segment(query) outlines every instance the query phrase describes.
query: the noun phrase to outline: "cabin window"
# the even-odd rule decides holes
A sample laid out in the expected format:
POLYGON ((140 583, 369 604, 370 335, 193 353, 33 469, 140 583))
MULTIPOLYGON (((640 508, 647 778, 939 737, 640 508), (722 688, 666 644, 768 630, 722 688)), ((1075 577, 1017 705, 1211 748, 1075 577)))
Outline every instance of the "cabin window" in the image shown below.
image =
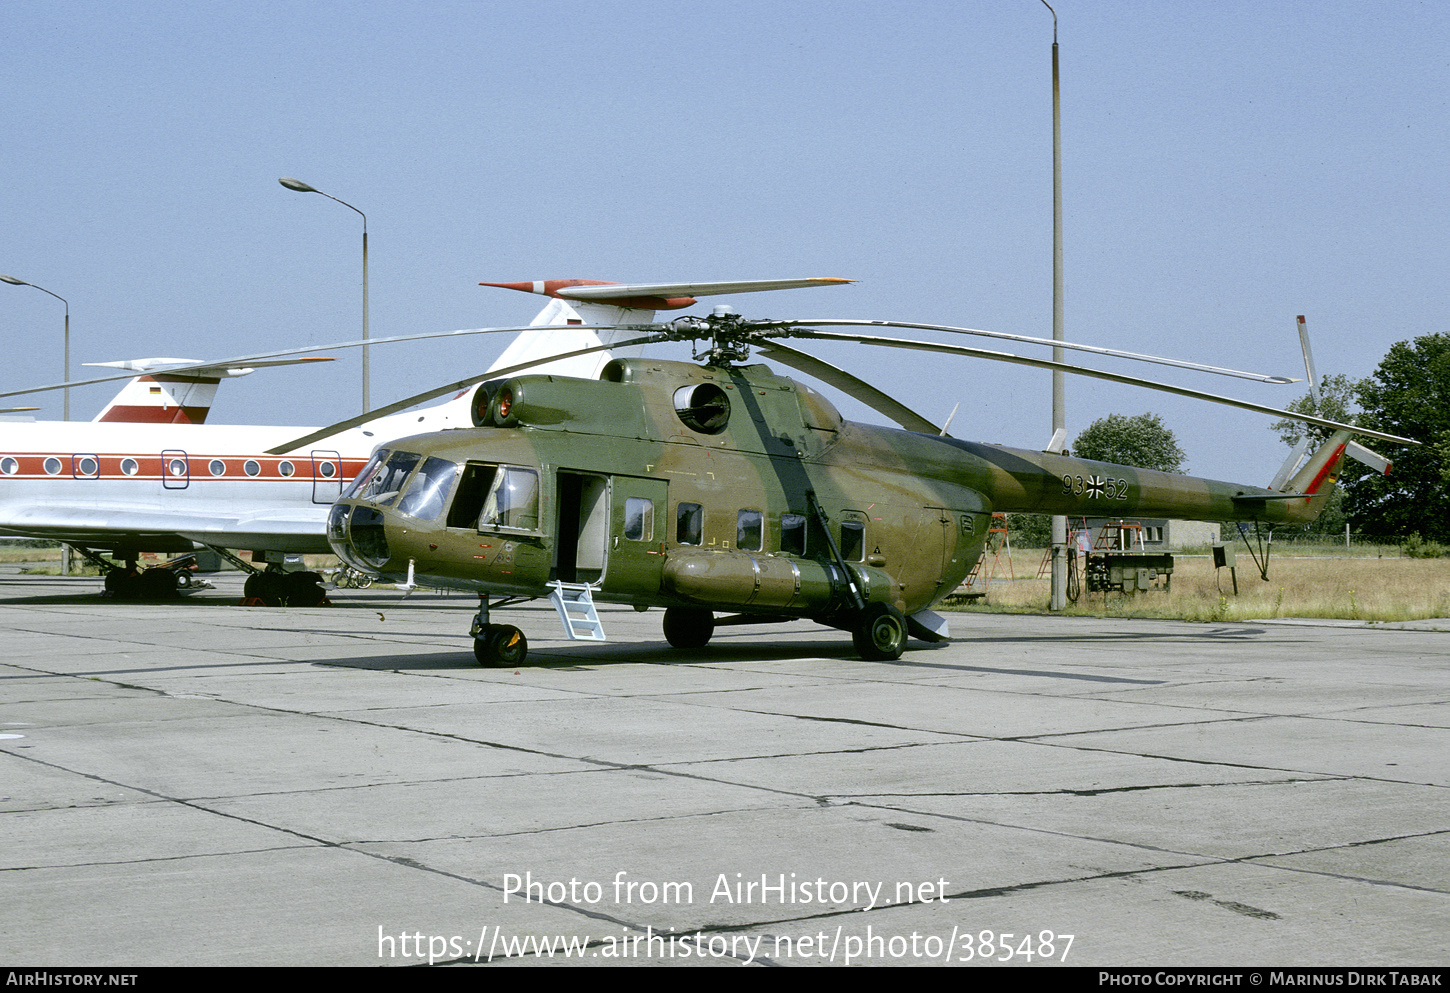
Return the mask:
POLYGON ((423 521, 436 520, 444 509, 445 499, 459 468, 458 464, 442 459, 430 457, 424 461, 398 506, 399 512, 423 521))
POLYGON ((864 560, 864 523, 856 521, 843 521, 841 525, 840 542, 840 548, 842 559, 849 562, 859 562, 864 560))
POLYGON ((337 469, 336 465, 329 461, 324 461, 318 464, 317 470, 319 475, 326 479, 331 479, 336 475, 337 469))
POLYGON ((252 477, 256 477, 260 475, 261 469, 260 463, 256 460, 247 460, 244 464, 243 468, 247 476, 252 477))
POLYGON ((464 466, 462 477, 448 515, 447 527, 477 529, 483 503, 492 487, 497 470, 496 466, 470 462, 464 466))
POLYGON ((737 516, 736 547, 741 550, 758 551, 763 548, 763 514, 756 510, 739 510, 737 516))
POLYGON ((295 475, 295 467, 292 462, 284 460, 278 466, 279 474, 284 477, 290 477, 295 475))
POLYGON ((628 497, 625 503, 624 537, 629 540, 640 541, 652 541, 654 534, 653 515, 654 505, 651 500, 637 497, 628 497))
POLYGON ((187 476, 188 467, 185 459, 179 458, 174 458, 167 461, 167 471, 172 477, 181 478, 187 476))
POLYGON ((139 465, 135 459, 131 458, 124 458, 120 465, 121 471, 124 475, 131 476, 135 476, 139 471, 139 465))
POLYGON ((97 460, 94 456, 85 455, 76 457, 74 471, 75 475, 82 477, 96 477, 99 473, 99 464, 97 460))
POLYGON ((221 460, 213 460, 209 461, 209 470, 211 475, 218 477, 225 475, 226 469, 225 463, 221 460))
POLYGON ((803 515, 788 513, 781 515, 781 553, 802 556, 806 555, 806 519, 803 515))
POLYGON ((19 463, 15 458, 7 456, 0 460, 0 471, 7 475, 13 475, 17 473, 19 468, 19 463))
POLYGON ((677 507, 677 525, 676 540, 677 544, 698 545, 702 544, 703 528, 703 509, 701 505, 693 503, 680 503, 677 507))
POLYGON ((393 454, 376 474, 364 491, 360 493, 359 498, 384 506, 390 505, 401 491, 408 477, 422 458, 418 454, 400 451, 393 454))
POLYGON ((59 459, 54 457, 49 457, 44 460, 43 467, 45 472, 50 475, 58 475, 61 471, 62 465, 59 459))
POLYGON ((534 470, 514 467, 502 467, 480 515, 478 525, 480 530, 486 527, 538 530, 539 475, 534 470))

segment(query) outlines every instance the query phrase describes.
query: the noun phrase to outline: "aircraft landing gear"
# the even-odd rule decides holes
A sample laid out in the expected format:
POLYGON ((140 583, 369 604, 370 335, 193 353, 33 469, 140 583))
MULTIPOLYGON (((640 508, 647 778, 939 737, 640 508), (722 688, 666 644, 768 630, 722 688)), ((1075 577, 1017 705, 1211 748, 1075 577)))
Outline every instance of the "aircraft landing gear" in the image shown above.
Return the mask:
POLYGON ((474 654, 480 665, 491 667, 502 667, 522 664, 527 656, 527 640, 522 631, 511 625, 487 625, 474 636, 474 654))
POLYGON ((665 610, 663 621, 663 632, 669 644, 678 649, 696 649, 704 647, 712 637, 715 627, 714 615, 711 611, 701 608, 679 607, 670 607, 665 610))
POLYGON ((247 600, 259 600, 266 606, 314 607, 326 604, 326 596, 321 584, 321 575, 312 571, 287 573, 276 571, 252 573, 245 581, 244 596, 247 600))
POLYGON ((527 656, 527 639, 521 630, 511 625, 495 625, 490 623, 488 595, 479 594, 480 606, 470 630, 474 640, 474 655, 480 665, 490 667, 510 666, 522 664, 527 656))
POLYGON ((852 631, 854 648, 864 661, 893 661, 899 659, 903 653, 907 635, 906 622, 902 613, 892 605, 883 603, 871 603, 861 612, 852 631))

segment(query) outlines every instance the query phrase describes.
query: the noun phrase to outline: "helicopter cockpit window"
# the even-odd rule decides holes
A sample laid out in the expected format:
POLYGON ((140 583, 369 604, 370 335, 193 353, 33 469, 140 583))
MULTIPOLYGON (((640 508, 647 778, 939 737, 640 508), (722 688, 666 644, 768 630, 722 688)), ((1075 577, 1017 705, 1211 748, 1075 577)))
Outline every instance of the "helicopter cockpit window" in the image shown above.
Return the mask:
POLYGON ((741 550, 752 551, 758 551, 762 549, 763 537, 763 514, 756 510, 739 510, 737 516, 736 547, 741 550))
POLYGON ((486 527, 538 530, 539 475, 534 470, 515 467, 501 467, 481 513, 477 524, 480 530, 486 527))
POLYGON ((477 529, 479 518, 484 502, 491 490, 498 466, 469 462, 464 467, 461 479, 448 514, 446 525, 451 528, 477 529))
POLYGON ((703 509, 701 505, 692 503, 680 503, 677 507, 677 524, 676 543, 690 545, 698 545, 702 544, 703 528, 703 509))
POLYGON ((783 513, 781 517, 781 553, 803 556, 806 554, 806 518, 800 514, 783 513))
POLYGON ((842 559, 849 562, 859 562, 864 560, 864 535, 865 525, 857 521, 843 521, 841 525, 840 548, 842 559))
POLYGON ((390 505, 397 497, 408 477, 422 458, 417 453, 401 452, 394 452, 359 495, 359 499, 385 506, 390 505))
POLYGON ((398 511, 422 521, 434 520, 443 512, 445 499, 459 468, 456 463, 433 457, 425 459, 398 505, 398 511))
POLYGON ((712 382, 679 388, 674 394, 674 405, 681 422, 699 433, 716 434, 726 427, 730 414, 729 398, 725 391, 712 382))
POLYGON ((654 505, 651 500, 635 497, 628 497, 625 504, 624 537, 629 540, 640 541, 652 541, 654 534, 653 515, 654 505))
POLYGON ((387 450, 380 450, 372 455, 367 463, 342 495, 344 499, 350 499, 356 497, 371 481, 388 456, 387 450))

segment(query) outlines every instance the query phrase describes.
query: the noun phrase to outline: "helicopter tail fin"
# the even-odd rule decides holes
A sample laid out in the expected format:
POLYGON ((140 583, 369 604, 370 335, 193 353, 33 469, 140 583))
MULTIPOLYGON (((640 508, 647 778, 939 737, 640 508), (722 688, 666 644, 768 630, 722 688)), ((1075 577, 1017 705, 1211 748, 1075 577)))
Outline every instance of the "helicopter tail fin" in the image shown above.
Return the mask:
POLYGON ((1288 483, 1284 492, 1309 497, 1302 514, 1304 520, 1311 520, 1318 516, 1337 484, 1347 446, 1351 443, 1351 432, 1341 430, 1336 432, 1314 452, 1288 483))

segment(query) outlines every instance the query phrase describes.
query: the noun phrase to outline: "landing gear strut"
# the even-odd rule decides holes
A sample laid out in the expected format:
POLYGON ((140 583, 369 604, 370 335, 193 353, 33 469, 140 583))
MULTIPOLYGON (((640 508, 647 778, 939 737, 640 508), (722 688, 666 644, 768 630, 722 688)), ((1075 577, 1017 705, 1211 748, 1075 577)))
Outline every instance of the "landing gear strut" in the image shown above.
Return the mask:
POLYGON ((470 632, 474 640, 474 655, 480 665, 490 667, 512 666, 523 663, 527 655, 528 646, 526 636, 517 627, 510 625, 492 625, 489 620, 489 596, 481 594, 479 611, 474 620, 470 632))

